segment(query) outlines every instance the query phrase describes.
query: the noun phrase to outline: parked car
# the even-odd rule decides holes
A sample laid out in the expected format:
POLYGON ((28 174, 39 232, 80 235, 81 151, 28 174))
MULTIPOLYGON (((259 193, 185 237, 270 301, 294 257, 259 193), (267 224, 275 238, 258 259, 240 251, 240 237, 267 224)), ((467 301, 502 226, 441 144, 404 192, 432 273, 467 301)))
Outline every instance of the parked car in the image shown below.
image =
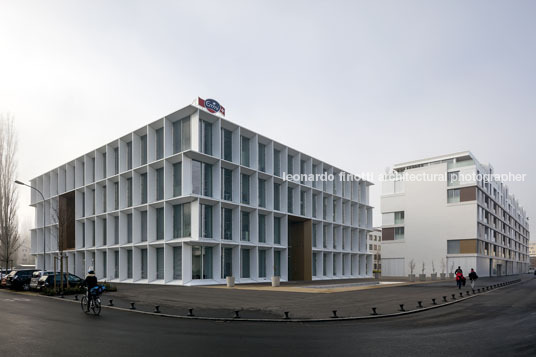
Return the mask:
POLYGON ((3 270, 5 271, 0 271, 0 286, 1 288, 5 288, 6 286, 6 279, 7 275, 12 271, 10 270, 3 270))
POLYGON ((30 283, 30 289, 33 290, 38 290, 38 285, 39 279, 43 276, 53 275, 54 273, 55 272, 47 271, 37 271, 33 273, 30 283))
MULTIPOLYGON (((39 280, 37 289, 40 290, 47 287, 54 288, 54 274, 48 275, 42 276, 39 280)), ((73 274, 68 273, 69 285, 71 287, 76 287, 81 285, 85 280, 73 274)), ((56 279, 56 286, 59 287, 61 283, 61 274, 58 273, 55 275, 56 279)), ((64 273, 63 285, 64 289, 67 285, 67 274, 64 273)))
POLYGON ((6 287, 12 289, 20 289, 26 291, 30 289, 30 283, 32 275, 36 270, 34 269, 26 269, 22 270, 13 270, 6 278, 6 287))

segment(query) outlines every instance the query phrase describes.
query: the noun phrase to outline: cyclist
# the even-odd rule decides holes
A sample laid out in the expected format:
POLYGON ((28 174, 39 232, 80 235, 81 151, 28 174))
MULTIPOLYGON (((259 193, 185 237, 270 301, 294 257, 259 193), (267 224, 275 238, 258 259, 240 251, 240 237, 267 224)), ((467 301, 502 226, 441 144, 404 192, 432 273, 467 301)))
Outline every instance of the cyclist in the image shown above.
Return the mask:
POLYGON ((87 311, 89 312, 91 301, 94 297, 91 291, 94 287, 98 286, 98 280, 93 269, 91 268, 90 268, 87 275, 85 280, 85 284, 87 288, 88 303, 87 307, 87 311))

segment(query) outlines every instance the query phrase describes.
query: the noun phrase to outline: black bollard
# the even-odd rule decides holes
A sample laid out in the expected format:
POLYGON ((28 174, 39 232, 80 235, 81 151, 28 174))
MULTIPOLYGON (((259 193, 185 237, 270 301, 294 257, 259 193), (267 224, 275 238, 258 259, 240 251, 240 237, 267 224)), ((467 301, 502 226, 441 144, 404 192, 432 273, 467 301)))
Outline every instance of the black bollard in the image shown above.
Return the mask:
POLYGON ((158 305, 155 305, 154 309, 154 313, 160 313, 160 309, 158 305))
POLYGON ((376 311, 376 307, 372 307, 372 311, 371 315, 378 315, 376 311))
POLYGON ((333 310, 332 313, 334 314, 330 317, 334 318, 338 318, 337 314, 337 310, 333 310))
POLYGON ((468 291, 466 291, 466 295, 469 296, 470 294, 470 292, 468 291))
POLYGON ((479 293, 481 292, 479 287, 477 290, 478 294, 479 293))
POLYGON ((135 304, 136 303, 132 302, 129 304, 131 305, 130 309, 133 310, 135 310, 136 309, 135 304))
POLYGON ((191 316, 189 317, 195 316, 193 312, 193 310, 191 307, 189 310, 188 308, 188 312, 187 316, 191 316))
POLYGON ((240 318, 239 313, 239 311, 237 310, 234 311, 235 315, 234 318, 240 318))
POLYGON ((436 303, 436 299, 434 298, 432 298, 432 301, 433 305, 438 305, 436 303))
POLYGON ((284 319, 290 319, 289 314, 289 312, 287 311, 285 311, 284 314, 284 316, 285 314, 284 319))
POLYGON ((447 302, 447 297, 445 296, 443 296, 443 302, 447 302))
POLYGON ((422 301, 418 301, 418 304, 417 308, 422 308, 423 306, 422 305, 422 301))
POLYGON ((460 297, 463 297, 463 293, 461 292, 459 293, 460 297))
POLYGON ((398 311, 404 312, 405 311, 404 306, 404 304, 400 304, 400 310, 398 311))
POLYGON ((75 295, 74 300, 77 301, 78 301, 78 295, 75 295))
POLYGON ((452 299, 455 300, 456 299, 455 294, 452 294, 452 299))
POLYGON ((114 306, 113 301, 113 299, 110 299, 109 302, 108 306, 114 306))

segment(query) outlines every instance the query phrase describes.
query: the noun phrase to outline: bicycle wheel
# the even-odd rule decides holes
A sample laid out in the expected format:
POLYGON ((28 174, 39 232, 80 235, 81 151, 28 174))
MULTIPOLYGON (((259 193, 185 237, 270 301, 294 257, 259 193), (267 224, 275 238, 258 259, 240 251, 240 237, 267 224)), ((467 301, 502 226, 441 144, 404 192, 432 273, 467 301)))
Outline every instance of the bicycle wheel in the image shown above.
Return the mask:
POLYGON ((101 311, 101 303, 100 298, 94 298, 92 301, 92 310, 94 314, 95 315, 99 315, 101 311))
POLYGON ((86 296, 83 296, 81 300, 81 307, 83 311, 83 312, 87 314, 89 312, 88 309, 88 300, 86 296))

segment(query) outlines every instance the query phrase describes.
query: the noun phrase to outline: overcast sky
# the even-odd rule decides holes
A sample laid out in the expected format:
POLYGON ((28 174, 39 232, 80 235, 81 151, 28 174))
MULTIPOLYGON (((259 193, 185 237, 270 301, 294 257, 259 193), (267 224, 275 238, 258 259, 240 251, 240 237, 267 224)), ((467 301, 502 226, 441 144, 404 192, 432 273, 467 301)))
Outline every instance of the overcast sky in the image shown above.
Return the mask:
MULTIPOLYGON (((527 173, 528 181, 509 185, 530 216, 536 211, 535 161, 536 68, 536 1, 140 1, 0 1, 0 112, 14 115, 19 135, 19 178, 26 181, 182 107, 192 102, 196 96, 215 98, 226 107, 228 119, 355 174, 365 171, 381 172, 396 163, 470 149, 482 163, 491 162, 497 172, 527 173)), ((33 215, 27 189, 20 190, 22 215, 33 215)), ((371 190, 372 204, 377 207, 374 224, 379 226, 379 184, 371 190)))

